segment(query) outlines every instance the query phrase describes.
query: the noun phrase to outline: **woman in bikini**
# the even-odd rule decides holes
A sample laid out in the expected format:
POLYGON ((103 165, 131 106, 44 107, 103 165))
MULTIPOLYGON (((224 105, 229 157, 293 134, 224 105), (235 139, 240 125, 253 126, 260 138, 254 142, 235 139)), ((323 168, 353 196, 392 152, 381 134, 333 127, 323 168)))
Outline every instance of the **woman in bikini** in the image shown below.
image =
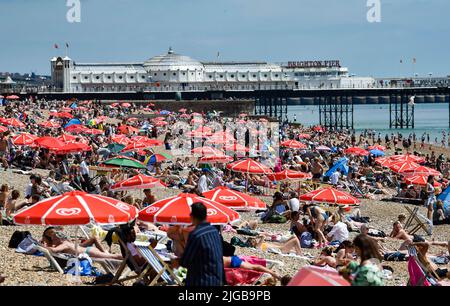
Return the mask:
POLYGON ((317 235, 319 244, 317 248, 321 248, 327 244, 327 240, 323 233, 326 224, 328 219, 328 216, 325 211, 318 206, 314 205, 304 205, 303 208, 303 212, 308 215, 310 220, 314 227, 314 229, 317 235))
POLYGON ((53 227, 48 227, 43 233, 42 242, 45 248, 54 253, 65 253, 73 255, 78 255, 82 253, 86 253, 88 255, 93 258, 110 259, 122 260, 123 259, 122 255, 118 254, 113 254, 106 252, 98 241, 95 237, 89 239, 81 243, 77 246, 73 243, 63 238, 58 237, 57 230, 53 227))
POLYGON ((265 236, 261 235, 256 238, 249 238, 248 241, 250 246, 265 251, 270 248, 284 254, 289 254, 292 250, 297 255, 302 255, 302 250, 299 239, 295 236, 293 236, 284 242, 265 242, 265 236))
POLYGON ((314 259, 313 265, 321 267, 325 267, 327 266, 332 268, 336 268, 337 264, 336 260, 333 256, 333 249, 330 247, 324 247, 326 248, 322 249, 321 253, 318 258, 314 259))

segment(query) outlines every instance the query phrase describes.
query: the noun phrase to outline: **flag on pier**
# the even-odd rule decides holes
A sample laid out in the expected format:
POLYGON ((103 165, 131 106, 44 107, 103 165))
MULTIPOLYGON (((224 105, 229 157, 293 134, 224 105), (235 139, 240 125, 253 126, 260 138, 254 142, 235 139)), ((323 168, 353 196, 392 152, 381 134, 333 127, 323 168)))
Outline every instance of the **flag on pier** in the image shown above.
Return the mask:
POLYGON ((69 45, 66 41, 66 48, 69 48, 69 45))
POLYGON ((58 44, 54 44, 54 48, 56 49, 60 49, 59 48, 58 44))

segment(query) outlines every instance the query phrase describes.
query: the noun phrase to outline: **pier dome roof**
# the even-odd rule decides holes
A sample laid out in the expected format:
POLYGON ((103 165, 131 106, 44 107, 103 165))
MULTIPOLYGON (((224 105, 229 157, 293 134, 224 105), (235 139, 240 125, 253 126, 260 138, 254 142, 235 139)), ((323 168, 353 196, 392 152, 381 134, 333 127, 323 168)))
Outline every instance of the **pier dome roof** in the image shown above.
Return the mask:
POLYGON ((185 70, 203 70, 204 68, 203 64, 200 62, 187 56, 180 55, 175 53, 170 47, 169 50, 166 54, 160 55, 153 57, 148 60, 143 64, 144 68, 148 71, 164 71, 185 70))

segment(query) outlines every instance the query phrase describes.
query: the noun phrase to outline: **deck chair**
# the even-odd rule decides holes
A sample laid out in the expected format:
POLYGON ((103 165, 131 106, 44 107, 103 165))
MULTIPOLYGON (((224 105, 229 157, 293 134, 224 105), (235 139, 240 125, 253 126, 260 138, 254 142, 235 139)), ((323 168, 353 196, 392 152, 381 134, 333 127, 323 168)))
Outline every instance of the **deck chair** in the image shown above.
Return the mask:
POLYGON ((407 286, 439 286, 439 279, 435 272, 427 268, 423 265, 419 259, 419 254, 417 250, 414 246, 410 246, 408 249, 409 254, 408 265, 409 278, 407 286))
POLYGON ((351 195, 362 198, 366 198, 367 196, 367 194, 361 190, 357 184, 354 180, 350 180, 351 191, 351 195))
POLYGON ((423 229, 428 235, 432 235, 432 231, 433 227, 431 220, 427 219, 426 217, 419 213, 419 207, 415 207, 414 210, 407 206, 404 208, 408 211, 409 215, 405 223, 405 228, 409 233, 411 235, 415 234, 417 232, 421 229, 423 229))
POLYGON ((148 262, 148 266, 144 270, 139 277, 141 279, 148 277, 151 270, 152 270, 158 274, 154 278, 149 280, 150 281, 149 285, 152 286, 156 284, 160 279, 165 283, 169 285, 181 285, 182 283, 170 267, 166 264, 161 255, 156 252, 148 243, 135 242, 137 250, 144 259, 148 262))

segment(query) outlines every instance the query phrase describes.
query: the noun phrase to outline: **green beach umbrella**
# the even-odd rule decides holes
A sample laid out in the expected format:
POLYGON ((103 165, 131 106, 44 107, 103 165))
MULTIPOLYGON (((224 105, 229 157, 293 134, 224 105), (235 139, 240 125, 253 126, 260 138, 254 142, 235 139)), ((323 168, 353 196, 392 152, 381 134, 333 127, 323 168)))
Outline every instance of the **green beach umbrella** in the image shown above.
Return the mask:
POLYGON ((130 168, 144 169, 147 167, 146 166, 137 160, 129 157, 123 156, 119 156, 114 158, 113 158, 103 162, 103 164, 108 165, 121 167, 130 168))
POLYGON ((109 150, 113 153, 118 153, 123 149, 126 147, 126 146, 122 144, 112 143, 107 146, 108 150, 109 150))

